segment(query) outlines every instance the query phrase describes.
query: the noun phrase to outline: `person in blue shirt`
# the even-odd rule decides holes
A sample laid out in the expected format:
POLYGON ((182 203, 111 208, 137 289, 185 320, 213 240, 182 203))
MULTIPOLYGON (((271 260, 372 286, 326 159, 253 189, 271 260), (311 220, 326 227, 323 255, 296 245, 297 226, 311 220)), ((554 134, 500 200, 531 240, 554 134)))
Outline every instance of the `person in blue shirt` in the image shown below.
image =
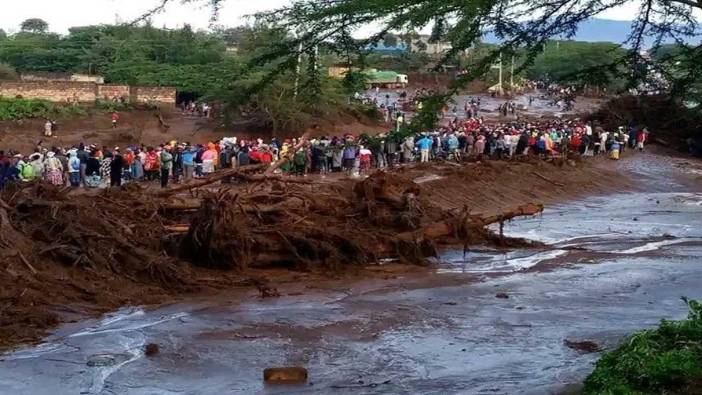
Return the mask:
POLYGON ((192 179, 193 177, 195 162, 194 164, 195 155, 197 151, 188 143, 183 149, 181 153, 181 158, 183 170, 184 178, 186 180, 192 179))
POLYGON ((424 163, 429 161, 429 152, 433 144, 433 140, 424 134, 421 139, 416 143, 420 151, 421 157, 420 162, 424 163))

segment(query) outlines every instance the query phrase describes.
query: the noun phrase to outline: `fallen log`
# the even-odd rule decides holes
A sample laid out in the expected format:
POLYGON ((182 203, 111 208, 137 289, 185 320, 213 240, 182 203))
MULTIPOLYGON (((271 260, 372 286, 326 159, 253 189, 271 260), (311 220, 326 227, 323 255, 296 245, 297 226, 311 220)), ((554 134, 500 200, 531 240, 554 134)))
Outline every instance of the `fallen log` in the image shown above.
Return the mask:
POLYGON ((268 175, 272 174, 279 168, 291 160, 295 153, 296 152, 305 145, 309 136, 309 133, 306 133, 302 135, 299 142, 294 146, 288 150, 288 154, 284 157, 282 157, 277 161, 272 164, 265 172, 264 174, 268 175))
POLYGON ((425 227, 416 231, 402 233, 397 235, 397 238, 402 241, 412 243, 418 243, 424 240, 437 240, 443 238, 455 236, 461 232, 462 228, 471 227, 477 229, 482 229, 491 224, 506 221, 521 216, 528 216, 535 215, 543 211, 543 204, 525 204, 499 214, 485 217, 474 215, 470 215, 464 211, 461 218, 456 221, 446 221, 425 227))
POLYGON ((314 180, 280 176, 281 175, 255 174, 257 175, 237 174, 233 174, 232 177, 238 179, 248 182, 254 182, 277 181, 287 183, 304 184, 308 185, 317 183, 314 180))
POLYGON ((205 179, 191 182, 158 192, 158 196, 167 196, 184 191, 200 188, 210 185, 227 178, 235 176, 239 174, 254 172, 265 169, 268 166, 264 164, 256 165, 244 166, 237 168, 224 170, 214 173, 205 179))

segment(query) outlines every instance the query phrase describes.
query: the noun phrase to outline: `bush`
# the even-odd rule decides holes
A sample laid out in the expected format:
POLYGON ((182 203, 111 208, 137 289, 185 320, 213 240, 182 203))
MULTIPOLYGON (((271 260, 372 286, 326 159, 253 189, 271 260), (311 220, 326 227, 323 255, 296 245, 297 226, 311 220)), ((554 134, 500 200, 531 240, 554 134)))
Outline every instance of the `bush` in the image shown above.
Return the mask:
POLYGON ((87 113, 85 109, 77 105, 58 105, 47 101, 34 99, 12 99, 0 97, 0 121, 34 118, 66 118, 86 115, 87 113))
POLYGON ((658 328, 637 333, 631 336, 617 349, 604 355, 597 363, 595 370, 585 381, 584 394, 636 394, 665 393, 682 389, 692 381, 702 376, 702 303, 685 300, 690 309, 688 319, 679 321, 669 321, 663 320, 658 328))
POLYGON ((17 73, 13 67, 4 63, 0 63, 0 80, 17 80, 19 77, 17 73))
POLYGON ((108 112, 114 112, 127 111, 133 109, 133 107, 130 103, 126 102, 125 103, 106 100, 102 100, 98 99, 95 103, 95 107, 96 109, 108 112))

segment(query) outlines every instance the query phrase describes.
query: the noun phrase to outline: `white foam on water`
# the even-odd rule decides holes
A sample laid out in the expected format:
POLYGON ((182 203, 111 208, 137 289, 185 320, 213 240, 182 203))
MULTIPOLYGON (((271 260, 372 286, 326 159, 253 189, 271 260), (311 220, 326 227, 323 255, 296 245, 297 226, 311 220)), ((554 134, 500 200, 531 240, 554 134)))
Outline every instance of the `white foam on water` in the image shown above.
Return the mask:
POLYGON ((81 393, 94 394, 98 394, 102 393, 105 387, 105 383, 108 378, 124 366, 139 359, 144 355, 143 350, 145 343, 145 339, 143 335, 136 338, 128 337, 124 337, 125 341, 121 342, 121 345, 125 350, 124 354, 129 356, 125 360, 114 365, 110 366, 101 366, 93 368, 93 374, 88 391, 85 391, 81 393))
POLYGON ((682 238, 678 239, 666 240, 654 242, 649 242, 642 246, 636 247, 621 251, 615 251, 621 254, 635 254, 643 252, 654 251, 666 246, 674 245, 689 242, 697 242, 702 241, 702 239, 698 238, 682 238))
POLYGON ((69 352, 75 350, 75 348, 59 343, 43 343, 34 347, 16 351, 8 354, 8 355, 0 357, 0 360, 7 361, 37 358, 49 354, 63 352, 69 352))
POLYGON ((550 250, 537 253, 529 256, 509 259, 501 259, 496 256, 494 260, 489 261, 487 265, 473 266, 469 262, 460 267, 442 268, 437 270, 437 273, 485 273, 498 272, 505 273, 516 272, 533 267, 542 262, 556 258, 568 254, 568 250, 550 250))
MULTIPOLYGON (((157 320, 148 322, 138 322, 112 328, 104 328, 100 327, 87 329, 70 335, 67 337, 71 338, 109 333, 129 331, 137 330, 154 326, 183 317, 187 316, 190 314, 183 312, 161 317, 163 318, 157 320)), ((114 321, 115 322, 123 321, 121 318, 120 320, 114 321)))

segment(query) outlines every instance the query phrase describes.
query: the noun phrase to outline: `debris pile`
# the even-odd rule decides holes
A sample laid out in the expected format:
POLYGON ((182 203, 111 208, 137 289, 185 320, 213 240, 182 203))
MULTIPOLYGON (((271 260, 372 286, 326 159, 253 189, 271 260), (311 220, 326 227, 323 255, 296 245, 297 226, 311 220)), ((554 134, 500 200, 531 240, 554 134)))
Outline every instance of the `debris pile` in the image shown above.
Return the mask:
POLYGON ((426 258, 435 255, 437 242, 471 243, 505 241, 484 227, 520 215, 534 215, 544 208, 539 205, 527 205, 493 216, 472 215, 467 207, 459 213, 443 210, 432 204, 419 185, 397 173, 377 173, 362 181, 346 179, 330 181, 288 178, 260 173, 260 168, 227 170, 206 180, 201 180, 163 192, 143 188, 136 184, 105 190, 78 190, 37 183, 13 185, 0 191, 0 281, 9 285, 0 291, 0 346, 34 340, 41 330, 56 324, 61 314, 79 304, 83 310, 71 312, 78 314, 102 312, 127 304, 141 304, 164 300, 163 296, 191 292, 216 283, 221 287, 228 284, 211 270, 243 271, 249 268, 288 268, 298 270, 335 270, 378 262, 386 257, 414 264, 426 264, 426 258), (215 180, 231 180, 231 184, 213 185, 215 180))

